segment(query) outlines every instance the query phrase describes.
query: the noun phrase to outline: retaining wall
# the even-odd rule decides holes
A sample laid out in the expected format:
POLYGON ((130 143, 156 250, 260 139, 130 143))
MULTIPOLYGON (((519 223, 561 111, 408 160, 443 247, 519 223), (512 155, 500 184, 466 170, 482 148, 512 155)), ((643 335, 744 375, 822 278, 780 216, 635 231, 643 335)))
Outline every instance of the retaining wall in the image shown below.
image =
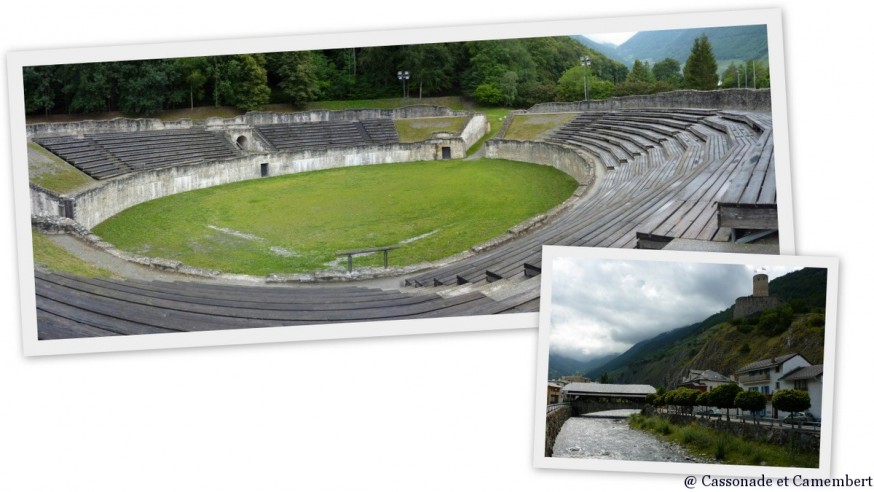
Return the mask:
POLYGON ((492 139, 486 142, 486 157, 534 163, 553 167, 575 178, 580 185, 590 185, 594 177, 594 162, 589 158, 584 156, 572 149, 563 145, 536 141, 498 140, 492 139))
POLYGON ((657 108, 688 108, 729 109, 755 111, 771 111, 770 89, 725 89, 712 91, 683 90, 647 95, 641 95, 618 97, 601 100, 545 103, 534 105, 529 109, 528 113, 578 112, 588 110, 599 110, 657 108))
POLYGON ((547 414, 545 449, 545 457, 552 457, 553 448, 556 438, 565 422, 572 416, 573 411, 570 406, 563 406, 558 408, 557 408, 547 414))
POLYGON ((464 152, 466 153, 469 148, 478 141, 490 131, 490 125, 487 118, 484 114, 476 113, 469 119, 461 133, 460 137, 464 142, 464 152))

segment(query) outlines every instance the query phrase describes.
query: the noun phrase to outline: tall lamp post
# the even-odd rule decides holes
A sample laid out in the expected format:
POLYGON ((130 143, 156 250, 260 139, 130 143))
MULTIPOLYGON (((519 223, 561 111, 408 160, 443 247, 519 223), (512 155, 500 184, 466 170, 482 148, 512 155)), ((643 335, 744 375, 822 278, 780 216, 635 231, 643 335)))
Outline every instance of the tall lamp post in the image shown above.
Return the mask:
POLYGON ((584 100, 588 101, 588 89, 587 85, 588 69, 587 67, 591 65, 591 58, 588 56, 581 56, 580 61, 584 71, 584 100))
POLYGON ((397 74, 398 80, 402 82, 402 98, 407 97, 406 88, 406 83, 410 78, 410 71, 398 71, 397 74))

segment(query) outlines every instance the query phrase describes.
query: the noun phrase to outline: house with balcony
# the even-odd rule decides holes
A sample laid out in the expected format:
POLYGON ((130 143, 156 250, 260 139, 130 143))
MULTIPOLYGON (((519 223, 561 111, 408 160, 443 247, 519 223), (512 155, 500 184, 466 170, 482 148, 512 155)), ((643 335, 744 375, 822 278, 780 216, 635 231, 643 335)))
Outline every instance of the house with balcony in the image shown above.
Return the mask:
POLYGON ((754 390, 765 394, 767 398, 767 405, 764 413, 774 418, 782 417, 771 405, 771 395, 777 390, 794 388, 794 382, 782 379, 786 376, 801 368, 812 366, 801 354, 793 353, 753 362, 745 365, 735 371, 734 377, 743 390, 754 390))

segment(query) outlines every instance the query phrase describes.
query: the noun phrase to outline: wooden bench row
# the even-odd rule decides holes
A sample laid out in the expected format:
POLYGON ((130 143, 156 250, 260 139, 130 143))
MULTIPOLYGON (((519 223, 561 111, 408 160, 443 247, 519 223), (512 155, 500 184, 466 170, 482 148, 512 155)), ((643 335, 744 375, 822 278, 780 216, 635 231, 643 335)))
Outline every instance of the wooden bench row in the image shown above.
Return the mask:
MULTIPOLYGON (((408 285, 445 285, 494 281, 498 279, 535 275, 539 266, 541 246, 545 244, 610 247, 638 247, 650 236, 669 240, 676 237, 725 242, 729 237, 729 228, 719 224, 716 205, 727 191, 739 187, 738 182, 752 179, 753 172, 742 165, 754 156, 771 155, 774 151, 756 135, 757 129, 746 122, 713 116, 707 111, 697 123, 663 138, 658 146, 651 147, 609 171, 592 196, 546 226, 530 234, 494 249, 407 280, 408 285)), ((617 119, 608 131, 617 132, 622 123, 617 119)), ((649 125, 636 121, 629 121, 630 125, 649 125)), ((606 121, 602 116, 596 124, 606 121)))
POLYGON ((40 339, 49 339, 216 330, 401 319, 427 318, 508 312, 523 304, 531 302, 531 294, 501 301, 495 301, 476 291, 445 298, 435 294, 413 293, 359 287, 309 286, 286 286, 280 287, 223 285, 198 282, 154 282, 87 279, 69 275, 35 272, 38 333, 40 339))

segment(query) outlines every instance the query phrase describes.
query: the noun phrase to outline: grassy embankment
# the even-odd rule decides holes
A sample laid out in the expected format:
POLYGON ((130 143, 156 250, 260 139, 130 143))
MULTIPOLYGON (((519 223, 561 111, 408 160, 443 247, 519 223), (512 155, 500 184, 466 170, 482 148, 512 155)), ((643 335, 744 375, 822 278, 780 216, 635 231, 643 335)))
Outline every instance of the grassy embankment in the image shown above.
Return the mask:
MULTIPOLYGON (((552 168, 516 162, 484 159, 473 161, 446 161, 403 163, 381 166, 365 166, 310 172, 237 183, 165 197, 130 208, 94 228, 95 233, 122 249, 145 255, 176 259, 192 265, 230 272, 256 274, 305 272, 322 269, 336 258, 335 251, 393 245, 416 238, 390 254, 390 265, 405 265, 447 257, 505 232, 509 227, 549 209, 566 199, 577 188, 574 179, 552 168)), ((381 255, 355 258, 355 266, 381 265, 381 255)))
POLYGON ((47 189, 61 194, 71 192, 84 187, 95 181, 88 176, 36 144, 28 143, 28 169, 30 181, 35 184, 47 189))
POLYGON ((761 465, 812 468, 818 467, 818 455, 797 450, 790 445, 777 445, 743 439, 726 431, 719 431, 691 423, 687 425, 676 425, 659 416, 648 417, 638 414, 632 416, 628 423, 631 427, 649 432, 667 440, 683 446, 695 454, 702 455, 724 464, 751 465, 757 466, 761 465))
POLYGON ((576 116, 576 113, 557 113, 553 114, 541 114, 519 115, 515 116, 509 126, 503 138, 513 140, 536 140, 541 138, 551 130, 565 124, 576 116))

